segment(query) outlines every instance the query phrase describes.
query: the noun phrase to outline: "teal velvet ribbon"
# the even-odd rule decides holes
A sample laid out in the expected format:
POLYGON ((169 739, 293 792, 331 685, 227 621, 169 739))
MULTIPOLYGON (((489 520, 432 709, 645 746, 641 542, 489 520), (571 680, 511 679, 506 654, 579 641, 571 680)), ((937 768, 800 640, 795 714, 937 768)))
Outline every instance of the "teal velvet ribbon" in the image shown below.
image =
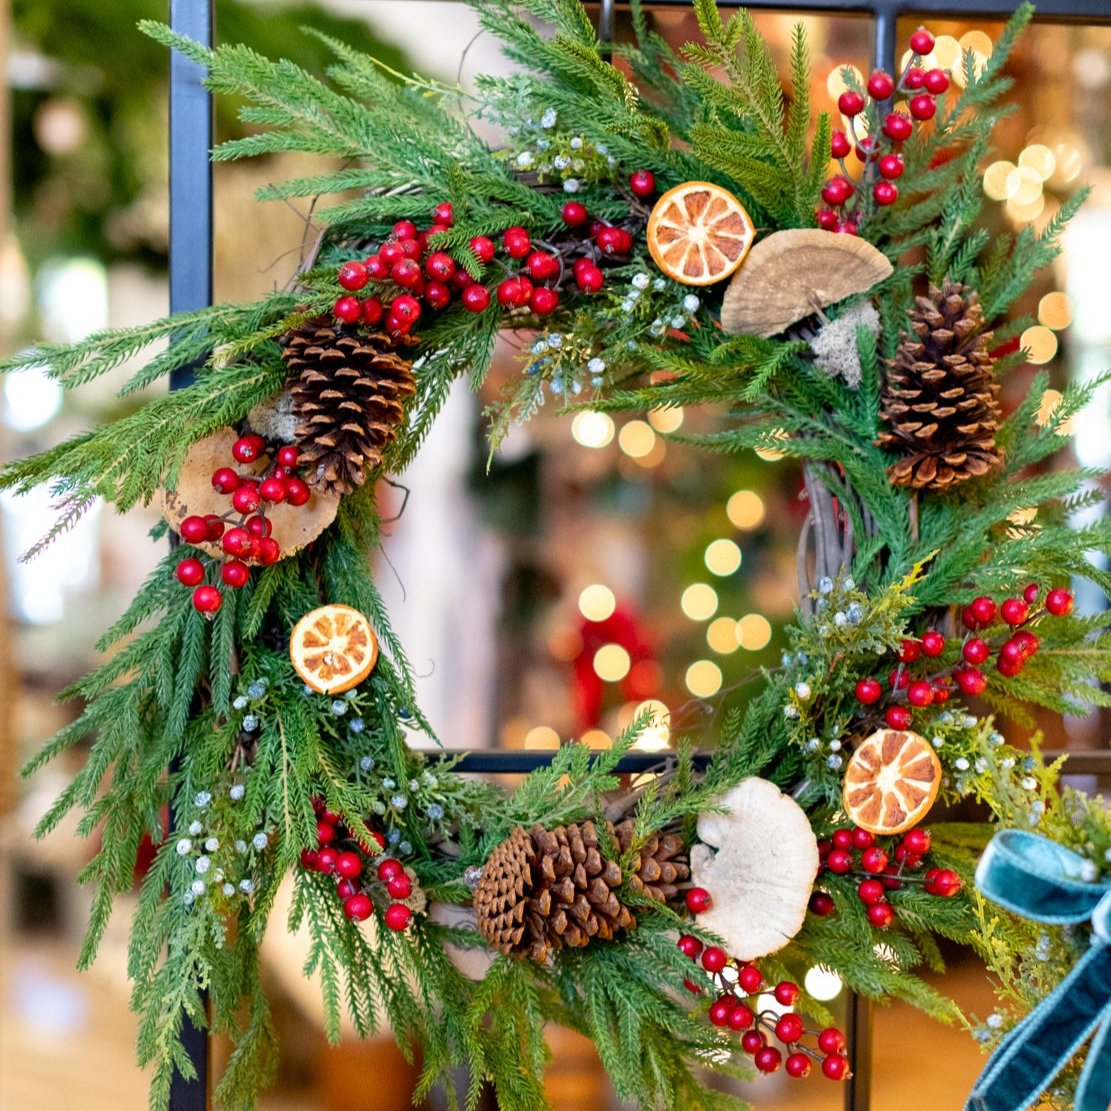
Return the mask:
POLYGON ((1018 830, 999 831, 988 846, 976 870, 976 884, 988 899, 1026 918, 1053 925, 1077 924, 1090 921, 1093 929, 1092 945, 1054 992, 1005 1036, 979 1077, 966 1104, 966 1111, 1021 1111, 1030 1107, 1091 1035, 1095 1032, 1076 1095, 1075 1111, 1107 1111, 1111 1100, 1111 885, 1083 881, 1084 857, 1042 836, 1018 830))

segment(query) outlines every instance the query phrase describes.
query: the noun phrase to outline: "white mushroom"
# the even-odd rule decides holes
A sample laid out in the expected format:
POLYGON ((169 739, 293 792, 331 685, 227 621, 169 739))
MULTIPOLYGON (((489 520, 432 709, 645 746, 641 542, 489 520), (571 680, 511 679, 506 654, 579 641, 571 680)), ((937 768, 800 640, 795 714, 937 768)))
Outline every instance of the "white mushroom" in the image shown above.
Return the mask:
POLYGON ((701 814, 696 827, 701 842, 691 848, 692 881, 710 893, 713 904, 697 917, 699 924, 723 937, 732 956, 746 961, 781 950, 802 927, 819 862, 817 842, 806 814, 797 803, 771 782, 760 778, 747 778, 719 799, 726 812, 701 814))

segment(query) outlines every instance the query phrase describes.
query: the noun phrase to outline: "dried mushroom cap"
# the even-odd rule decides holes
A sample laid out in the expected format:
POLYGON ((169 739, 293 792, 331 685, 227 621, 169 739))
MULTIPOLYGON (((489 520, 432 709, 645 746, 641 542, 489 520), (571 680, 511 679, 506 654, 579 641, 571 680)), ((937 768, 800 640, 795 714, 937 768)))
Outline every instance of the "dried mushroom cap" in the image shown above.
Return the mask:
POLYGON ((732 279, 724 297, 720 321, 727 334, 748 334, 769 338, 821 308, 866 292, 893 272, 892 263, 879 249, 858 237, 815 229, 792 229, 775 233, 758 242, 732 279))
MULTIPOLYGON (((240 473, 247 471, 258 474, 263 468, 262 464, 232 464, 231 448, 238 437, 233 429, 225 428, 195 443, 189 448, 181 467, 176 490, 160 489, 159 496, 161 513, 176 532, 186 517, 194 515, 223 514, 230 509, 230 498, 213 489, 211 482, 213 472, 220 467, 231 466, 240 473)), ((268 505, 266 514, 272 525, 272 537, 277 542, 283 558, 295 554, 318 537, 335 519, 339 502, 339 494, 325 494, 314 490, 309 501, 298 508, 284 503, 268 505)), ((222 549, 219 541, 207 541, 193 545, 211 556, 221 556, 222 549)))
POLYGON ((702 814, 696 828, 702 843, 693 845, 690 853, 692 881, 711 893, 711 906, 698 917, 698 925, 723 937, 731 956, 748 961, 782 949, 802 927, 819 861, 817 842, 806 814, 796 802, 768 780, 749 777, 717 801, 727 812, 702 814))

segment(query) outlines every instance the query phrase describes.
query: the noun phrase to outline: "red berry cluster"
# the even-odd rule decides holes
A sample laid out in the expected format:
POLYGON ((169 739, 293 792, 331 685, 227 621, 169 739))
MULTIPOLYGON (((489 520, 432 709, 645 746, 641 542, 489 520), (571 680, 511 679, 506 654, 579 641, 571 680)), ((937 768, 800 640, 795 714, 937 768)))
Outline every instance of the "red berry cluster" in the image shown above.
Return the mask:
MULTIPOLYGON (((867 908, 867 917, 874 928, 887 929, 896 919, 896 910, 887 899, 887 892, 898 890, 908 883, 919 884, 930 894, 946 898, 957 894, 962 885, 961 877, 949 869, 930 868, 923 874, 917 874, 931 846, 930 832, 919 827, 908 830, 896 844, 892 837, 885 848, 870 831, 857 827, 843 827, 834 831, 831 837, 818 842, 820 861, 818 877, 827 871, 832 874, 859 877, 857 895, 867 908)), ((811 897, 809 907, 815 915, 826 917, 834 913, 836 906, 831 894, 817 889, 811 897)))
MULTIPOLYGON (((884 721, 892 729, 908 729, 913 719, 913 709, 944 703, 950 696, 954 683, 965 696, 977 696, 985 690, 988 680, 982 667, 994 656, 998 673, 1006 678, 1018 675, 1038 649, 1041 641, 1028 627, 1044 615, 1067 616, 1073 609, 1073 596, 1063 588, 1050 589, 1040 607, 1041 588, 1033 583, 1026 587, 1021 598, 1011 596, 1000 603, 988 596, 980 596, 964 608, 961 621, 966 631, 960 645, 959 662, 921 675, 910 670, 944 654, 948 640, 939 630, 929 630, 917 639, 905 640, 900 649, 898 666, 888 675, 884 721), (996 625, 1006 626, 991 633, 991 627, 996 625)), ((884 696, 884 688, 875 677, 866 677, 855 685, 855 696, 863 706, 875 706, 884 696)))
POLYGON ((860 198, 870 184, 870 201, 881 208, 898 201, 899 191, 896 181, 904 172, 904 158, 898 147, 913 134, 915 121, 924 122, 937 114, 935 97, 949 89, 950 77, 943 69, 923 69, 919 61, 933 49, 934 37, 920 27, 909 39, 913 57, 897 80, 883 70, 875 70, 866 82, 867 96, 855 90, 845 90, 838 99, 838 108, 848 120, 849 134, 837 129, 831 135, 831 155, 841 163, 842 173, 829 179, 821 192, 826 206, 817 211, 818 226, 827 230, 856 235, 870 208, 860 198), (851 178, 844 162, 851 152, 865 167, 858 182, 851 178), (858 135, 857 119, 866 112, 871 126, 867 135, 858 135), (894 110, 893 97, 904 96, 909 115, 894 110))
MULTIPOLYGON (((229 496, 232 509, 224 514, 191 515, 182 520, 179 530, 182 540, 191 544, 220 541, 224 556, 220 563, 220 578, 223 585, 236 589, 244 586, 250 578, 250 564, 271 565, 280 559, 280 547, 271 535, 272 524, 267 517, 267 507, 283 502, 296 507, 305 505, 312 495, 305 482, 293 473, 298 463, 299 449, 293 445, 284 445, 278 448, 268 466, 258 475, 243 475, 230 466, 219 467, 212 473, 212 486, 219 493, 229 496)), ((213 614, 221 608, 223 597, 218 586, 202 582, 206 576, 206 563, 196 557, 186 557, 178 563, 175 573, 181 584, 193 588, 193 605, 200 613, 213 614)), ((249 434, 236 440, 231 449, 232 462, 239 464, 253 464, 264 457, 267 445, 259 435, 249 434)))
MULTIPOLYGON (((766 1073, 776 1072, 781 1065, 790 1077, 803 1078, 811 1072, 811 1060, 821 1061, 822 1073, 831 1080, 841 1080, 849 1076, 848 1062, 843 1053, 846 1038, 838 1029, 808 1030, 799 1014, 789 1010, 783 1013, 768 1009, 760 1011, 756 996, 770 990, 780 1005, 789 1008, 794 1006, 800 994, 798 984, 783 980, 770 989, 757 965, 732 961, 723 949, 716 946, 704 947, 702 942, 690 934, 679 937, 678 948, 693 961, 699 960, 719 994, 708 1010, 709 1021, 715 1026, 741 1032, 741 1048, 752 1056, 756 1069, 766 1073), (768 1043, 770 1033, 787 1048, 786 1060, 779 1048, 768 1043), (816 1036, 817 1051, 801 1042, 805 1034, 816 1036), (726 978, 725 969, 733 965, 737 975, 726 978)), ((685 985, 695 994, 702 989, 688 978, 685 985)))
POLYGON ((342 823, 339 815, 328 810, 323 800, 317 797, 312 803, 317 817, 317 848, 302 850, 301 865, 307 870, 338 877, 336 892, 342 902, 344 914, 353 921, 365 921, 378 909, 386 926, 393 931, 405 931, 412 919, 412 912, 404 901, 412 895, 412 881, 399 860, 384 855, 385 839, 373 830, 374 844, 358 841, 342 823), (373 877, 368 873, 367 865, 376 861, 373 877))

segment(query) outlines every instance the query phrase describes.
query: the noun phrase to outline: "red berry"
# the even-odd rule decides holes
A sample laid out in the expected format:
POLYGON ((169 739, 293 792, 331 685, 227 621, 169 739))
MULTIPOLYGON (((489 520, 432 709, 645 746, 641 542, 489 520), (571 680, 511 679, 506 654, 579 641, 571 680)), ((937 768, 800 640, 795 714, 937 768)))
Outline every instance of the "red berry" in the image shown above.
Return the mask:
POLYGON ((1023 657, 1028 658, 1037 652, 1040 642, 1037 636, 1028 630, 1018 630, 1010 640, 1017 645, 1023 657))
POLYGON ((835 230, 839 219, 835 211, 828 208, 820 208, 816 214, 816 221, 819 227, 824 230, 831 231, 835 230))
POLYGON ((697 958, 702 951, 703 947, 703 943, 698 939, 691 935, 682 935, 677 942, 677 946, 684 955, 693 960, 697 958))
POLYGON ((732 996, 726 995, 718 998, 709 1008, 708 1017, 711 1024, 720 1027, 727 1026, 730 1014, 734 1006, 734 1000, 732 996))
POLYGON ((546 287, 539 287, 533 290, 529 302, 531 310, 539 315, 546 315, 555 310, 559 302, 559 296, 557 290, 546 287))
POLYGON ((252 547, 252 537, 246 529, 239 527, 234 527, 226 532, 223 536, 221 542, 222 549, 228 554, 234 556, 240 556, 249 554, 252 547))
POLYGON ((805 1053, 797 1052, 789 1055, 786 1059, 784 1066, 786 1073, 793 1078, 806 1078, 809 1074, 811 1070, 811 1060, 805 1053))
POLYGON ((867 678, 859 681, 855 687, 855 695, 858 701, 865 705, 872 705, 882 697, 882 687, 875 678, 867 678))
POLYGON ((521 288, 519 280, 511 276, 498 284, 496 291, 496 298, 503 307, 511 307, 516 305, 520 296, 521 288))
POLYGON ((847 157, 852 148, 851 142, 846 134, 840 130, 834 130, 831 135, 831 154, 833 158, 840 159, 847 157))
POLYGON ((175 570, 175 575, 181 584, 187 586, 195 586, 203 580, 205 571, 202 562, 195 558, 190 557, 180 561, 175 570))
POLYGON ((989 596, 979 596, 967 608, 971 611, 973 618, 981 625, 989 624, 995 618, 997 611, 996 603, 989 596))
POLYGON ((441 310, 451 303, 451 294, 449 286, 441 282, 432 281, 427 284, 423 294, 426 303, 434 310, 441 310))
POLYGON ((342 876, 349 879, 353 879, 362 873, 362 859, 356 852, 347 851, 339 854, 336 861, 336 871, 342 876))
POLYGON ((303 849, 300 855, 300 862, 302 867, 308 870, 315 870, 316 868, 318 855, 316 850, 310 849, 303 849))
POLYGON ((369 280, 380 281, 385 280, 389 275, 390 268, 391 264, 384 259, 380 254, 374 254, 367 257, 365 261, 365 265, 369 280))
POLYGON ((928 71, 925 75, 923 81, 923 86, 930 94, 937 95, 945 93, 949 87, 950 83, 950 79, 947 73, 943 70, 939 68, 935 68, 928 71))
POLYGON ((482 285, 475 283, 466 287, 461 294, 461 300, 464 308, 468 311, 475 313, 481 313, 489 307, 490 301, 489 291, 482 285))
POLYGON ((851 117, 858 115, 865 108, 865 98, 861 93, 850 89, 841 93, 838 99, 838 107, 840 112, 846 116, 851 117))
POLYGON ((1018 675, 1023 669, 1026 660, 1020 658, 1017 660, 1006 658, 1001 655, 996 665, 998 672, 1005 677, 1012 678, 1018 675))
POLYGON ((770 1074, 778 1069, 782 1061, 782 1056, 779 1050, 774 1047, 766 1046, 758 1050, 754 1055, 754 1064, 759 1071, 770 1074))
POLYGON ((378 253, 381 260, 385 263, 387 267, 391 267, 397 262, 406 257, 405 253, 400 244, 394 240, 383 244, 378 253))
POLYGON ((263 451, 265 446, 261 437, 253 434, 248 434, 237 439, 232 445, 231 454, 234 460, 240 463, 249 463, 255 461, 263 451))
POLYGON ((379 862, 377 869, 377 876, 380 881, 386 882, 398 875, 404 873, 404 869, 400 861, 393 858, 387 858, 379 862))
POLYGON ((279 503, 285 500, 288 494, 288 487, 285 479, 274 476, 263 480, 259 488, 259 494, 264 501, 279 503))
POLYGON ((844 204, 854 192, 854 187, 846 177, 839 175, 830 179, 824 187, 821 194, 824 201, 835 208, 844 204))
POLYGON ((788 1007, 794 1006, 799 996, 800 992, 799 986, 795 983, 791 981, 781 981, 774 987, 774 995, 777 1001, 782 1005, 788 1007))
POLYGON ((930 682, 923 680, 912 681, 907 689, 908 704, 917 708, 923 708, 932 705, 934 698, 934 692, 930 682))
POLYGON ((926 875, 925 890, 930 893, 941 897, 948 898, 957 894, 961 890, 962 882, 956 872, 946 869, 931 869, 926 875))
POLYGON ((929 851, 931 844, 931 838, 928 831, 919 826, 908 831, 903 837, 902 844, 910 854, 921 856, 929 851))
POLYGON ((496 247, 493 241, 489 238, 485 236, 478 236, 470 239, 469 244, 471 251, 474 256, 480 263, 485 264, 489 263, 494 258, 496 251, 496 247))
POLYGON ((702 965, 708 972, 715 973, 719 972, 725 967, 728 962, 728 956, 724 950, 716 946, 710 946, 705 949, 701 956, 701 961, 702 965))
POLYGON ((321 818, 317 825, 317 836, 318 844, 322 846, 331 844, 334 841, 336 833, 334 824, 321 818))
POLYGON ((1017 638, 1010 638, 999 649, 999 662, 1012 666, 1021 667, 1025 662, 1026 654, 1017 638))
POLYGON ((342 879, 337 882, 336 889, 338 897, 343 900, 357 894, 359 889, 352 879, 342 879))
POLYGON ((1047 594, 1045 605, 1046 610, 1052 615, 1058 617, 1068 616, 1072 612, 1074 604, 1073 596, 1068 590, 1061 588, 1055 588, 1047 594))
POLYGON ((819 1034, 817 1040, 818 1049, 824 1054, 831 1055, 836 1054, 845 1048, 846 1042, 844 1034, 838 1028, 830 1027, 822 1030, 819 1034))
POLYGON ((1031 583, 1025 587, 1023 594, 1023 598, 1031 607, 1037 603, 1040 593, 1040 589, 1037 583, 1031 583))
POLYGON ((683 982, 684 987, 691 993, 696 995, 701 993, 702 989, 699 985, 694 982, 689 978, 685 978, 683 982))
POLYGON ((971 667, 958 669, 954 674, 957 684, 963 693, 970 696, 976 696, 982 693, 987 684, 985 676, 979 669, 971 667))
POLYGON ((738 985, 748 996, 757 992, 763 987, 763 975, 755 965, 746 963, 738 971, 738 985))
POLYGON ((200 585, 195 588, 192 598, 192 604, 197 611, 207 614, 217 612, 221 607, 223 599, 219 589, 211 585, 200 585))
POLYGON ((867 91, 873 99, 879 101, 888 99, 894 91, 895 83, 892 77, 884 71, 879 70, 872 72, 867 84, 867 91))
POLYGON ((595 265, 591 264, 575 271, 576 284, 583 293, 594 293, 599 291, 604 283, 604 276, 601 270, 595 265))
POLYGON ((888 679, 888 685, 891 690, 899 690, 906 689, 909 685, 910 680, 909 675, 905 669, 901 667, 892 670, 889 674, 888 679))
POLYGON ((1013 627, 1024 623, 1029 615, 1029 608, 1023 600, 1016 598, 1006 598, 1000 607, 1000 615, 1005 622, 1013 627))
POLYGON ((848 1062, 843 1056, 835 1055, 824 1057, 822 1064, 822 1071, 825 1077, 832 1080, 837 1081, 843 1080, 848 1074, 848 1062))
POLYGON ((251 514, 258 508, 261 498, 259 490, 252 486, 245 485, 238 488, 232 495, 232 505, 241 514, 251 514))
POLYGON ((839 828, 833 834, 831 839, 833 848, 844 849, 850 849, 853 845, 853 831, 848 828, 839 828))
POLYGON ((588 213, 585 207, 580 202, 574 201, 568 201, 562 207, 561 212, 561 216, 565 224, 572 227, 580 226, 585 223, 588 218, 588 213))
POLYGON ((456 270, 456 262, 447 252, 439 251, 430 255, 425 262, 425 271, 429 278, 441 282, 445 282, 451 279, 456 270))
POLYGON ((820 891, 812 893, 809 902, 809 910, 816 915, 820 917, 827 917, 833 914, 836 908, 834 901, 828 893, 820 891))
POLYGON ((909 709, 903 706, 896 705, 888 708, 885 713, 885 720, 889 728, 896 730, 906 730, 910 726, 913 719, 913 715, 909 709))
POLYGON ((311 492, 306 483, 296 477, 292 477, 287 480, 287 503, 295 507, 303 505, 311 498, 311 492))
POLYGON ((886 929, 892 924, 895 918, 895 912, 889 903, 882 902, 871 905, 867 909, 867 916, 871 925, 878 929, 886 929))
POLYGON ((207 514, 203 517, 207 527, 207 541, 214 541, 218 540, 223 536, 226 526, 222 518, 215 514, 207 514))
POLYGON ((211 484, 218 493, 229 494, 235 491, 239 485, 239 476, 232 468, 222 467, 213 472, 211 484))
POLYGON ((886 890, 899 890, 903 885, 898 878, 899 874, 899 869, 897 865, 892 863, 887 866, 884 870, 881 882, 886 890))
POLYGON ((887 113, 882 129, 885 135, 896 141, 903 141, 910 137, 913 131, 913 121, 904 114, 897 112, 887 113))
POLYGON ((736 1031, 744 1030, 753 1025, 755 1015, 750 1008, 743 1004, 734 1003, 728 1018, 728 1024, 730 1028, 736 1031))
POLYGON ((623 229, 615 227, 603 227, 595 237, 595 241, 600 251, 607 256, 625 255, 631 250, 632 244, 631 236, 623 229))
POLYGON ((338 283, 345 289, 349 291, 356 291, 362 289, 367 283, 369 279, 366 263, 355 260, 351 260, 341 265, 338 272, 338 283))
POLYGON ((853 863, 853 858, 851 853, 846 849, 839 849, 835 848, 830 853, 827 859, 826 865, 829 870, 835 874, 846 874, 852 869, 853 863))
POLYGON ((873 196, 877 204, 881 206, 888 206, 895 203, 898 199, 899 195, 898 187, 893 182, 886 180, 877 180, 873 186, 873 196))
POLYGON ((933 97, 923 92, 909 99, 908 104, 911 115, 916 119, 922 121, 931 119, 936 114, 936 103, 933 97))
POLYGON ((373 912, 373 903, 369 896, 361 893, 356 893, 345 899, 343 905, 343 911, 346 917, 354 921, 364 921, 370 917, 373 912))
POLYGON ((345 295, 336 300, 333 309, 334 316, 345 323, 353 323, 358 320, 361 313, 361 306, 359 301, 355 296, 345 295))
POLYGON ((518 226, 512 226, 503 233, 503 245, 506 252, 511 258, 517 259, 524 258, 531 250, 531 240, 529 234, 525 228, 518 226))
POLYGON ((385 910, 384 920, 387 927, 396 932, 404 931, 409 925, 412 919, 412 911, 403 903, 394 903, 385 910))
POLYGON ((861 882, 858 888, 858 895, 862 902, 869 906, 873 905, 879 902, 884 898, 885 890, 883 883, 878 880, 868 879, 861 882))
POLYGON ((421 314, 421 304, 415 297, 408 294, 401 294, 392 301, 389 308, 389 314, 405 325, 411 326, 416 323, 421 314))
POLYGON ((909 664, 916 662, 919 657, 921 650, 921 646, 918 641, 911 639, 906 639, 901 642, 898 654, 899 658, 902 663, 909 664))
POLYGON ((279 465, 283 467, 291 468, 297 465, 299 457, 299 451, 298 447, 292 444, 287 444, 279 448, 276 454, 276 460, 279 465))
POLYGON ((767 1044, 763 1035, 758 1030, 747 1030, 742 1036, 740 1042, 742 1049, 747 1053, 754 1054, 760 1051, 767 1044))
POLYGON ((983 639, 976 637, 967 641, 962 648, 963 659, 971 665, 980 665, 988 659, 991 653, 990 647, 983 639))
POLYGON ((407 873, 401 872, 387 881, 387 891, 391 898, 398 900, 403 900, 408 898, 412 893, 412 883, 407 873))
POLYGON ((925 72, 919 68, 912 68, 907 71, 904 80, 904 84, 906 89, 914 91, 922 89, 925 84, 925 72))
POLYGON ((852 841, 853 847, 862 850, 872 847, 875 843, 875 837, 873 833, 860 827, 855 827, 852 832, 852 841))
POLYGON ((434 224, 446 227, 451 227, 454 221, 453 208, 451 202, 441 202, 435 206, 432 212, 432 217, 434 224))
POLYGON ((685 902, 688 910, 693 914, 700 914, 711 906, 711 897, 709 892, 705 888, 699 887, 693 887, 688 889, 685 895, 685 902))
POLYGON ((635 171, 630 175, 629 182, 630 188, 634 195, 642 199, 651 196, 655 191, 656 185, 654 176, 651 171, 641 169, 635 171))
POLYGON ((939 656, 944 651, 945 645, 945 638, 943 634, 936 630, 928 630, 920 639, 921 648, 924 655, 931 658, 939 656))
POLYGON ((545 252, 535 251, 529 255, 525 265, 530 277, 537 281, 544 281, 557 275, 560 268, 559 260, 555 256, 545 252))
POLYGON ((878 168, 882 177, 891 180, 895 180, 903 174, 905 167, 903 155, 893 153, 882 156, 878 162, 878 168))
POLYGON ((250 570, 247 565, 237 560, 226 561, 221 569, 221 579, 227 585, 233 588, 242 588, 250 579, 250 570))
POLYGON ((909 42, 911 50, 918 55, 925 55, 930 53, 933 49, 935 43, 934 36, 923 27, 919 27, 911 36, 909 42))
POLYGON ((398 241, 415 238, 417 234, 417 229, 414 223, 409 220, 401 220, 394 224, 391 234, 392 238, 398 241))
POLYGON ((803 1020, 796 1013, 789 1013, 780 1017, 775 1026, 775 1033, 778 1039, 787 1044, 795 1043, 802 1037, 804 1030, 803 1020))
POLYGON ((882 849, 876 845, 865 850, 862 854, 861 863, 864 870, 874 874, 883 872, 888 863, 888 854, 882 849))

